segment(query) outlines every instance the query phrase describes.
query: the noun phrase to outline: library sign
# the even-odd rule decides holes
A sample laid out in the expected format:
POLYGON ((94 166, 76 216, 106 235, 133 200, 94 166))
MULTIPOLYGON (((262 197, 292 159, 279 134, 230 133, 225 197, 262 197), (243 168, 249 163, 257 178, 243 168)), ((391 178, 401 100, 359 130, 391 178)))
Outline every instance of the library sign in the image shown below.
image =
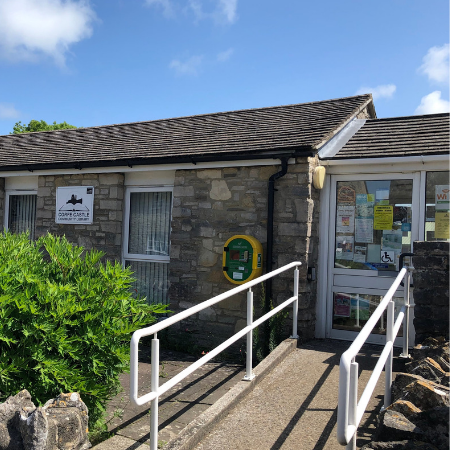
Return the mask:
POLYGON ((56 194, 56 223, 67 224, 93 224, 94 187, 90 186, 73 186, 71 187, 58 187, 56 194))

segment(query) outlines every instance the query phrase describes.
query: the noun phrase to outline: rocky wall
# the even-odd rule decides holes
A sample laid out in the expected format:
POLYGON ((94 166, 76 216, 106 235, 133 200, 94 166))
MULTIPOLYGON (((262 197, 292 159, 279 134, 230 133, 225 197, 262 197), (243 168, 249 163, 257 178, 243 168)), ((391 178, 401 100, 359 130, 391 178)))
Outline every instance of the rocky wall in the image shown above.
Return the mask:
POLYGON ((0 404, 0 450, 86 450, 91 447, 88 436, 88 410, 78 393, 60 394, 57 398, 47 401, 43 407, 36 407, 31 399, 31 395, 26 389, 13 396, 8 397, 6 401, 0 404))
POLYGON ((81 174, 52 176, 39 176, 38 182, 36 224, 36 238, 49 232, 58 235, 65 235, 70 242, 88 249, 94 248, 106 252, 106 257, 111 260, 121 260, 122 229, 124 188, 124 176, 120 173, 109 173, 105 174, 81 174), (57 186, 94 186, 94 215, 92 224, 55 224, 56 194, 57 186))
POLYGON ((449 242, 429 241, 425 242, 414 242, 414 254, 413 263, 415 270, 413 275, 414 285, 414 289, 413 293, 415 306, 414 311, 414 324, 416 336, 416 342, 421 342, 428 337, 445 336, 448 340, 449 336, 449 242))
MULTIPOLYGON (((170 282, 170 306, 176 313, 235 287, 225 279, 222 269, 222 255, 224 243, 232 236, 240 234, 251 235, 260 241, 266 249, 268 180, 270 176, 281 169, 280 165, 269 166, 195 170, 180 170, 176 172, 175 183, 171 243, 170 282)), ((276 182, 274 221, 274 269, 296 260, 302 261, 303 265, 300 272, 299 333, 303 339, 314 337, 316 284, 306 282, 307 264, 314 264, 317 259, 318 221, 318 203, 319 193, 312 188, 312 171, 317 160, 310 158, 297 159, 296 165, 289 165, 287 174, 276 182)), ((196 333, 198 338, 214 344, 242 329, 246 323, 246 298, 244 294, 224 301, 199 313, 196 317, 183 323, 179 329, 196 333)), ((273 281, 273 297, 275 305, 293 295, 293 275, 292 271, 273 281)), ((259 290, 255 289, 255 303, 256 309, 259 301, 259 290)))
POLYGON ((378 425, 373 442, 363 446, 361 450, 411 450, 415 449, 428 450, 449 450, 449 414, 450 398, 449 379, 450 375, 449 350, 449 343, 442 337, 438 338, 428 338, 421 344, 415 346, 411 353, 412 359, 405 364, 405 372, 398 373, 392 386, 392 404, 382 411, 377 418, 378 425))
POLYGON ((0 178, 0 224, 2 231, 4 227, 5 202, 5 178, 0 178))

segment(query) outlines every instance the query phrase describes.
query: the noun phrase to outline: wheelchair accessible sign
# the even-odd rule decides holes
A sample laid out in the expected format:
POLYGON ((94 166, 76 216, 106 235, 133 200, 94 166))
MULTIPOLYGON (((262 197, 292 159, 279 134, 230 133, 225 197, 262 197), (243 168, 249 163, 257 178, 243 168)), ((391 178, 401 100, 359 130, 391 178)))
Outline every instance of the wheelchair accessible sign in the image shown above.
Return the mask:
POLYGON ((56 194, 56 223, 65 224, 93 224, 94 186, 74 186, 72 187, 58 187, 56 194))

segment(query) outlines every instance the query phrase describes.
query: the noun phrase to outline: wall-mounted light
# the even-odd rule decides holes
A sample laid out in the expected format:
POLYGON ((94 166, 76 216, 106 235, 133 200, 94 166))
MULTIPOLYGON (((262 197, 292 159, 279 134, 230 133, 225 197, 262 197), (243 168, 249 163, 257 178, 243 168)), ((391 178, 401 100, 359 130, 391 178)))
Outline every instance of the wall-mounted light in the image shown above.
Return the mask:
POLYGON ((326 170, 324 166, 320 166, 315 167, 313 174, 313 187, 319 190, 323 188, 325 180, 326 170))

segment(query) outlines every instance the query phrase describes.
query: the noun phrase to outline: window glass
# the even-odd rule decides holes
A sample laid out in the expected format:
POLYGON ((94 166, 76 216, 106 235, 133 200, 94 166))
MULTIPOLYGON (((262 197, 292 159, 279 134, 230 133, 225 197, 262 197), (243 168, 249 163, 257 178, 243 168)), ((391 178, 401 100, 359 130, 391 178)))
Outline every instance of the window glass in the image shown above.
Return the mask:
POLYGON ((129 233, 128 252, 131 254, 169 256, 170 237, 171 192, 130 192, 130 199, 129 233))
POLYGON ((168 303, 168 266, 170 251, 170 230, 172 195, 170 191, 144 191, 138 192, 129 192, 130 205, 128 221, 129 226, 128 245, 128 251, 125 257, 125 266, 130 266, 136 279, 133 288, 138 296, 147 297, 148 303, 168 303))
POLYGON ((168 279, 168 263, 141 261, 126 261, 126 266, 130 266, 136 281, 133 286, 133 288, 138 295, 147 297, 147 301, 150 303, 168 303, 168 290, 169 286, 168 279))
MULTIPOLYGON (((333 293, 333 329, 353 331, 359 332, 368 320, 378 306, 383 297, 375 295, 351 293, 333 293)), ((385 327, 387 316, 387 312, 385 311, 373 330, 372 334, 385 334, 385 327)), ((394 316, 396 318, 400 309, 404 303, 403 298, 394 298, 395 305, 394 316)), ((402 325, 397 336, 402 336, 402 325)))
POLYGON ((425 241, 444 240, 448 241, 450 237, 449 228, 449 171, 443 171, 441 172, 427 172, 426 181, 426 203, 425 226, 425 241))
POLYGON ((34 240, 35 236, 36 205, 37 195, 27 195, 9 195, 8 225, 8 229, 13 233, 20 233, 29 231, 30 235, 30 239, 34 240))
POLYGON ((399 180, 349 181, 337 181, 336 202, 335 249, 335 268, 386 271, 397 271, 400 253, 411 252, 412 187, 413 183, 409 178, 399 180))

